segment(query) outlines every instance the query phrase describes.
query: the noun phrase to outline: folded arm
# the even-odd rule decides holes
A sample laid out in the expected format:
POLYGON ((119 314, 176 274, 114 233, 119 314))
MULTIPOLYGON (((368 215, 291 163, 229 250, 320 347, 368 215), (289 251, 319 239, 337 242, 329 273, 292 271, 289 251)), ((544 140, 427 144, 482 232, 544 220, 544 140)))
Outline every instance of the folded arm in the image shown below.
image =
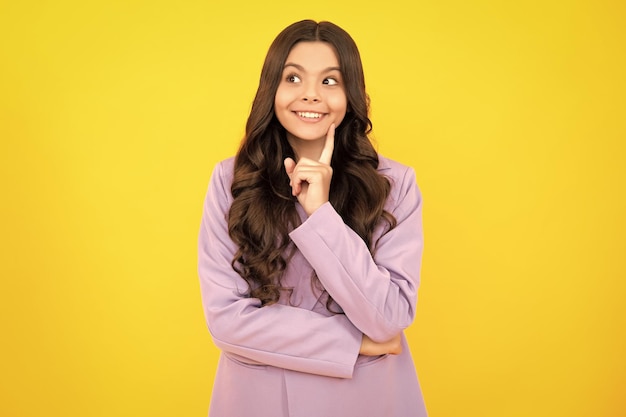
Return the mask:
POLYGON ((364 337, 345 315, 327 316, 297 307, 277 304, 263 307, 258 299, 245 296, 247 284, 230 266, 237 248, 228 235, 226 218, 230 204, 229 177, 222 162, 214 171, 206 198, 199 238, 199 272, 203 305, 208 327, 216 345, 225 352, 235 354, 254 364, 264 364, 304 372, 343 378, 350 378, 364 337))
POLYGON ((421 196, 415 182, 415 176, 412 168, 405 168, 404 172, 391 180, 395 182, 387 209, 397 220, 397 226, 377 240, 373 257, 361 238, 345 224, 330 203, 326 203, 289 235, 315 270, 325 289, 342 308, 346 315, 355 326, 374 341, 383 342, 391 339, 413 322, 415 312, 423 243, 421 213, 421 196))

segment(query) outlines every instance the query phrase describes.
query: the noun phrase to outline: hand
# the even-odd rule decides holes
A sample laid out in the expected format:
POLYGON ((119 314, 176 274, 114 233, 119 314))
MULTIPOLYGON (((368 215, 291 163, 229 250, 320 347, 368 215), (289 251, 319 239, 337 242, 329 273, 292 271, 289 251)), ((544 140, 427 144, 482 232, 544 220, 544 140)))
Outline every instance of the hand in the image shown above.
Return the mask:
POLYGON ((290 179, 290 185, 292 188, 292 194, 297 197, 299 202, 309 216, 322 205, 329 201, 330 184, 332 176, 332 168, 330 165, 334 148, 334 141, 335 123, 330 125, 326 138, 325 145, 317 162, 307 158, 301 158, 297 163, 291 158, 286 158, 284 162, 286 172, 290 179))
POLYGON ((364 334, 362 340, 361 347, 359 353, 366 356, 375 356, 387 354, 392 354, 397 355, 402 352, 402 345, 401 340, 402 333, 400 333, 388 341, 381 343, 375 342, 371 340, 368 336, 364 334))

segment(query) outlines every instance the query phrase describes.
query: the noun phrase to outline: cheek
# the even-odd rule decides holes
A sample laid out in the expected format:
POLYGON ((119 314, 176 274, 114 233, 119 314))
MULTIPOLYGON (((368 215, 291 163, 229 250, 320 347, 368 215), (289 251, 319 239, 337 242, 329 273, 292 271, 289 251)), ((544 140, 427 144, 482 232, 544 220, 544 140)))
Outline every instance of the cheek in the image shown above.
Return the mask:
POLYGON ((281 107, 281 97, 280 92, 277 92, 274 101, 274 107, 277 109, 281 107))
POLYGON ((279 87, 276 93, 274 101, 275 108, 279 109, 285 107, 289 102, 288 96, 287 92, 283 89, 279 87))
POLYGON ((347 99, 345 95, 346 94, 338 94, 329 98, 329 105, 332 109, 334 112, 345 114, 347 109, 347 99))
POLYGON ((286 114, 288 111, 288 107, 290 102, 287 95, 286 95, 284 89, 283 91, 279 88, 276 93, 274 101, 274 114, 280 124, 284 127, 286 120, 286 114))

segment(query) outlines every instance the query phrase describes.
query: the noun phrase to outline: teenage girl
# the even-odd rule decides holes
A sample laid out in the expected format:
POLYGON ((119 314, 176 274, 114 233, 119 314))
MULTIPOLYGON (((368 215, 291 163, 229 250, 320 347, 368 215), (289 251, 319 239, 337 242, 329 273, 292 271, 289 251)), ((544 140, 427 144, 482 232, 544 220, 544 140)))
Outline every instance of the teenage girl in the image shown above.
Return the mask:
POLYGON ((343 29, 331 23, 306 20, 292 24, 277 36, 267 54, 242 143, 236 156, 219 163, 214 170, 206 197, 199 239, 199 272, 204 310, 211 336, 222 352, 214 384, 210 410, 211 417, 418 417, 427 416, 411 355, 402 331, 414 320, 422 251, 421 198, 412 169, 378 155, 367 136, 371 129, 361 58, 353 40, 343 29))

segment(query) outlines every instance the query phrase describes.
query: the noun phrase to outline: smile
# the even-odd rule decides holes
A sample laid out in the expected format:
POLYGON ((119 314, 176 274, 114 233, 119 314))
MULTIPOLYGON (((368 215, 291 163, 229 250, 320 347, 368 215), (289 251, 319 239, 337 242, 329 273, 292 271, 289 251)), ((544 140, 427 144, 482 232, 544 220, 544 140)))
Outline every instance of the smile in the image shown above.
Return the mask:
POLYGON ((312 112, 295 112, 299 117, 307 119, 319 119, 325 114, 320 113, 312 112))

